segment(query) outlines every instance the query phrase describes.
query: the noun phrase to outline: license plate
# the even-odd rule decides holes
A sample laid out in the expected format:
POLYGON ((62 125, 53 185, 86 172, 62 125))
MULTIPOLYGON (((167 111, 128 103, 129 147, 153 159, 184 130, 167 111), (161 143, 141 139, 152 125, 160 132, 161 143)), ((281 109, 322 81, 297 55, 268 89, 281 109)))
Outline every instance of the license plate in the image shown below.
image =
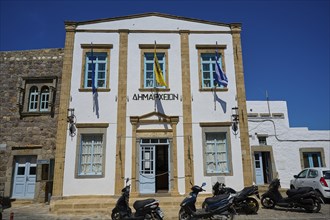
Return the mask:
POLYGON ((157 209, 156 212, 162 219, 164 216, 163 211, 161 209, 157 209))

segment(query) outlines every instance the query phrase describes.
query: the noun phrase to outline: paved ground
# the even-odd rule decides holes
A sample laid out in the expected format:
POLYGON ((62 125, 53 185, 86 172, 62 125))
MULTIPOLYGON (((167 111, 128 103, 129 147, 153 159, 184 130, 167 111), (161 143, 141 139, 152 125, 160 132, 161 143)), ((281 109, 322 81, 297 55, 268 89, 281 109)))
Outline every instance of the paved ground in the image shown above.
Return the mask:
MULTIPOLYGON (((44 204, 21 204, 19 205, 15 205, 11 208, 4 211, 3 216, 3 220, 10 220, 10 213, 12 212, 14 215, 14 220, 79 220, 102 219, 111 219, 109 209, 109 214, 97 214, 93 213, 85 215, 57 215, 49 213, 49 206, 44 204)), ((259 220, 263 219, 268 220, 279 220, 277 219, 286 220, 319 220, 330 219, 330 203, 326 204, 323 204, 320 213, 307 213, 302 210, 294 210, 282 209, 278 208, 274 210, 271 210, 260 208, 257 215, 239 215, 235 216, 234 220, 243 220, 252 219, 259 220)))

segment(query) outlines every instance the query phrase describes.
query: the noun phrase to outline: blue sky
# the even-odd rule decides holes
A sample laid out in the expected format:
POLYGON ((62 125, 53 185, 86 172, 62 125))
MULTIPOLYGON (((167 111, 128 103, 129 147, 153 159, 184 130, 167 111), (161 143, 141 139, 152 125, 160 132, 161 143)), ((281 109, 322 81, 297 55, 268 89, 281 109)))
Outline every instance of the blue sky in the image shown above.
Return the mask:
POLYGON ((330 16, 330 0, 310 0, 300 1, 296 0, 286 1, 282 0, 272 1, 245 1, 197 0, 193 1, 177 0, 162 0, 144 1, 136 0, 122 1, 118 0, 68 1, 63 0, 51 1, 32 1, 0 0, 0 51, 25 50, 47 48, 63 48, 65 35, 64 21, 82 21, 144 13, 149 12, 157 12, 199 19, 228 23, 242 22, 242 36, 243 59, 247 100, 265 100, 265 92, 268 91, 270 100, 284 100, 288 102, 290 125, 294 127, 308 127, 312 130, 330 130, 329 96, 330 92, 329 86, 330 16))

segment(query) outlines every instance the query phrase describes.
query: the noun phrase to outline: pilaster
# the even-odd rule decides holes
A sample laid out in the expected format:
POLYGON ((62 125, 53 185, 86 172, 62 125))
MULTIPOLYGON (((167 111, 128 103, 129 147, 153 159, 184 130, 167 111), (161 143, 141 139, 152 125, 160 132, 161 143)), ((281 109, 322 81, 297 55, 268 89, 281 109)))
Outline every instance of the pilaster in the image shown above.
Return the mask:
POLYGON ((239 115, 239 128, 241 145, 242 159, 243 172, 244 184, 246 186, 252 185, 253 181, 252 178, 253 176, 251 158, 251 153, 249 141, 247 112, 246 101, 245 85, 244 80, 243 65, 242 56, 241 39, 240 35, 241 29, 241 24, 232 23, 231 26, 233 42, 234 60, 236 81, 237 99, 239 115))
POLYGON ((117 132, 116 155, 115 190, 115 194, 119 195, 124 185, 125 171, 125 160, 126 126, 126 122, 127 102, 126 104, 127 96, 127 65, 128 43, 128 30, 119 30, 119 59, 118 82, 118 91, 117 114, 117 132))
POLYGON ((62 79, 61 86, 60 103, 59 110, 57 131, 56 142, 55 163, 54 172, 53 193, 53 197, 63 197, 63 178, 64 174, 65 154, 66 147, 67 129, 67 118, 69 105, 72 71, 73 52, 75 31, 76 26, 75 23, 68 22, 64 25, 66 25, 66 36, 64 52, 64 56, 62 72, 62 79))
POLYGON ((183 124, 184 140, 184 144, 185 178, 185 191, 188 192, 191 186, 189 182, 194 182, 194 167, 193 154, 192 131, 192 114, 191 93, 190 72, 189 49, 189 31, 183 31, 180 31, 181 43, 181 62, 182 70, 181 68, 182 74, 182 93, 183 115, 183 124))

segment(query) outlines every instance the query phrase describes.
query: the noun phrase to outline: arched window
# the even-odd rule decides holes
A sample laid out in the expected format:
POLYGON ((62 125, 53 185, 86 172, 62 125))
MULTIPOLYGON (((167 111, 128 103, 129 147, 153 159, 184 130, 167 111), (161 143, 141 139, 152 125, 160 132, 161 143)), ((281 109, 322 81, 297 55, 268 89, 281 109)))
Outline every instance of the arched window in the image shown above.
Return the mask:
POLYGON ((43 86, 45 87, 42 87, 41 91, 40 104, 40 111, 48 111, 49 101, 49 88, 47 86, 43 86))
POLYGON ((29 100, 29 106, 28 110, 31 112, 37 111, 38 105, 38 88, 36 86, 32 86, 30 89, 29 100))

